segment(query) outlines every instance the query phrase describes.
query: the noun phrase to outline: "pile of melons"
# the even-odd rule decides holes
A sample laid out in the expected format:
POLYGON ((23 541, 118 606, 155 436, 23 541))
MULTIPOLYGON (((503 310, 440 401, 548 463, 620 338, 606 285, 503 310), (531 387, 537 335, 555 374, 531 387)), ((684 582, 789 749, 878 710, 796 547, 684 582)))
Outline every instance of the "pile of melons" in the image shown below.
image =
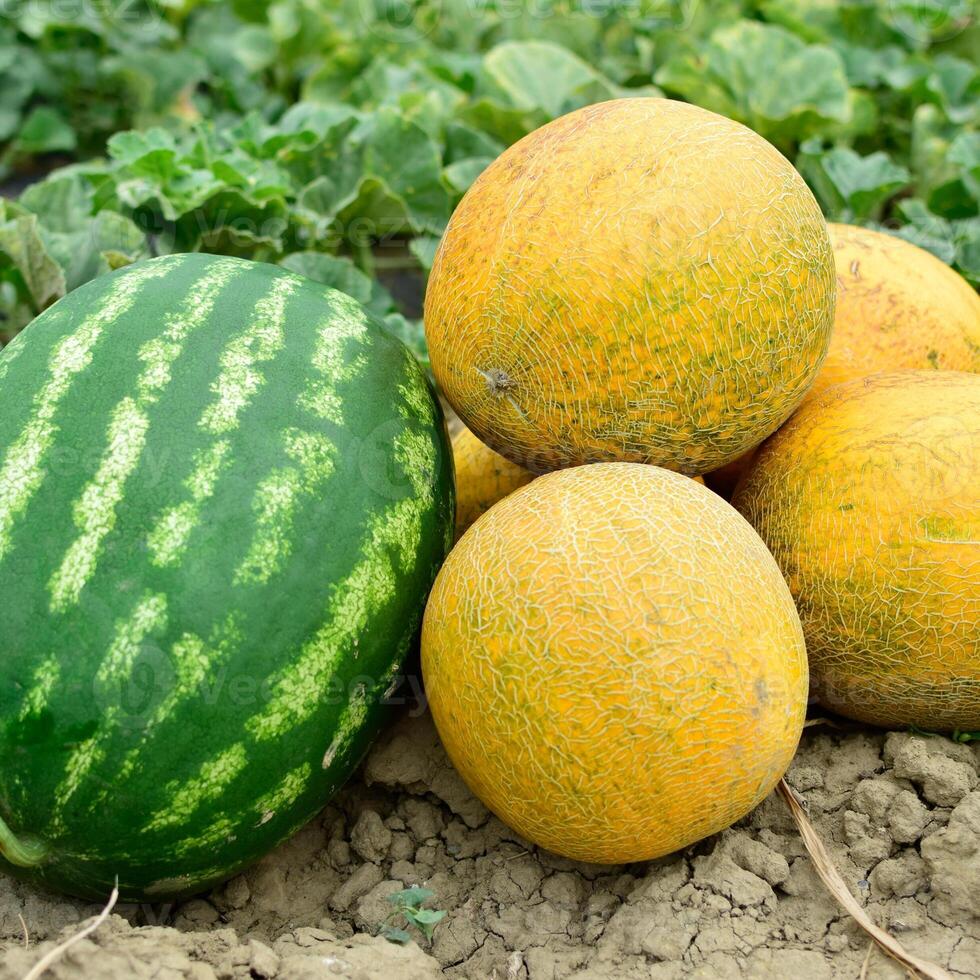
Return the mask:
POLYGON ((448 753, 476 795, 529 840, 574 858, 600 862, 636 861, 662 855, 730 825, 769 794, 796 752, 810 695, 835 712, 872 724, 948 731, 980 728, 980 301, 968 283, 923 250, 884 233, 827 224, 805 183, 778 151, 744 126, 694 106, 658 99, 630 99, 590 106, 547 125, 506 151, 478 180, 456 211, 436 257, 426 297, 426 334, 436 381, 466 427, 456 437, 459 539, 437 580, 424 617, 422 665, 432 712, 448 753), (739 476, 732 503, 689 477, 701 473, 718 489, 739 476))

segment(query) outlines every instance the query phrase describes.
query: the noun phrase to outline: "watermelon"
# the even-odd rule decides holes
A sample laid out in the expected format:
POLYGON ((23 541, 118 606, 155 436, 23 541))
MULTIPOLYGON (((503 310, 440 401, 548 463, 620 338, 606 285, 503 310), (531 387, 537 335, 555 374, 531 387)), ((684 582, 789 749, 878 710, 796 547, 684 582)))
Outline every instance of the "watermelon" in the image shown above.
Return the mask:
POLYGON ((452 541, 454 500, 451 454, 439 405, 414 358, 351 298, 274 266, 226 257, 189 254, 152 259, 90 282, 44 312, 0 354, 0 756, 0 869, 81 897, 104 897, 116 881, 127 900, 161 900, 198 892, 236 873, 308 822, 347 778, 383 722, 404 658, 415 640, 426 596, 452 541))

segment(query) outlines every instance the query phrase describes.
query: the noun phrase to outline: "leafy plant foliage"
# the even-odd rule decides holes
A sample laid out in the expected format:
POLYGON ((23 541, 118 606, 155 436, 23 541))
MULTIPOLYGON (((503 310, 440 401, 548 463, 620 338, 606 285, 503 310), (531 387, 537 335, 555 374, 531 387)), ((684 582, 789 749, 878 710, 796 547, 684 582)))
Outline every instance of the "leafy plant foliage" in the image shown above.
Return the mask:
POLYGON ((424 354, 419 323, 405 320, 384 283, 401 268, 425 272, 454 205, 486 165, 507 146, 557 115, 601 99, 656 94, 692 101, 750 124, 796 162, 831 219, 885 226, 935 253, 980 283, 980 78, 976 58, 980 29, 966 0, 540 0, 520 5, 508 0, 238 0, 119 0, 42 4, 0 0, 0 175, 9 181, 40 180, 0 203, 0 338, 8 338, 60 295, 88 279, 145 255, 202 249, 281 263, 356 294, 424 354))
POLYGON ((396 892, 388 896, 388 901, 395 907, 381 927, 381 935, 392 942, 403 945, 411 941, 410 927, 416 929, 431 944, 435 928, 446 915, 446 911, 430 909, 423 906, 434 897, 433 891, 413 885, 413 887, 396 892))

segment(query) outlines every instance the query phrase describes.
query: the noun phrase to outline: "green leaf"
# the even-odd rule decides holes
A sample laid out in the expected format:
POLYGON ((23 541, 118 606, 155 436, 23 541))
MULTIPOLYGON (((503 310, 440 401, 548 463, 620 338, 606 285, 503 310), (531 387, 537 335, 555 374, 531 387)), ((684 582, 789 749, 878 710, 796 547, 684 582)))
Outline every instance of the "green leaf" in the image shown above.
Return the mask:
POLYGON ((972 196, 975 202, 980 200, 980 133, 973 131, 963 131, 954 140, 950 147, 948 159, 959 171, 962 183, 972 196))
POLYGON ((450 209, 449 192, 442 179, 441 155, 437 146, 425 131, 390 108, 382 108, 365 122, 361 129, 352 136, 360 146, 362 177, 356 200, 343 213, 347 223, 358 217, 374 225, 373 237, 387 237, 404 229, 418 233, 442 231, 448 221, 450 209))
POLYGON ((76 148, 77 142, 75 131, 57 110, 50 107, 41 106, 34 109, 23 122, 17 136, 17 149, 19 153, 30 154, 40 154, 58 151, 70 151, 76 148))
POLYGON ((305 251, 293 253, 281 260, 280 265, 292 271, 350 295, 373 313, 383 317, 394 310, 394 301, 388 292, 375 280, 366 275, 347 257, 305 251))
POLYGON ((415 256, 426 273, 430 271, 434 262, 436 252, 441 239, 436 236, 420 236, 412 240, 409 244, 410 251, 415 256))
POLYGON ((923 105, 916 110, 913 120, 911 157, 916 176, 917 190, 932 211, 944 217, 955 218, 968 217, 977 213, 980 190, 980 136, 975 132, 949 122, 936 105, 923 105))
POLYGON ((944 261, 958 269, 975 287, 980 285, 980 217, 948 220, 933 214, 921 200, 910 199, 900 202, 897 209, 900 216, 907 224, 895 231, 897 235, 932 252, 944 261))
POLYGON ((69 291, 97 276, 145 255, 147 251, 145 237, 130 219, 111 211, 102 211, 93 215, 94 193, 80 172, 70 169, 58 172, 26 189, 20 199, 20 204, 38 217, 41 237, 48 252, 64 272, 66 287, 69 291))
POLYGON ((411 320, 398 313, 394 313, 384 317, 384 325, 389 332, 407 346, 427 371, 431 370, 431 366, 425 336, 423 320, 411 320))
POLYGON ((435 910, 422 908, 414 912, 412 916, 413 922, 420 925, 433 926, 439 922, 448 914, 442 910, 435 910))
POLYGON ((980 731, 967 731, 955 730, 952 736, 953 741, 964 743, 968 743, 974 741, 980 741, 980 731))
POLYGON ((452 189, 460 196, 465 193, 485 169, 493 162, 493 158, 480 157, 460 160, 446 167, 444 172, 446 180, 452 189))
POLYGON ((434 897, 434 893, 427 889, 418 886, 414 886, 407 889, 395 892, 387 896, 387 900, 395 906, 414 909, 421 907, 424 902, 434 897))
POLYGON ((829 216, 846 221, 864 222, 880 214, 885 203, 910 182, 912 176, 907 169, 894 163, 882 150, 864 157, 850 149, 840 146, 822 153, 806 143, 799 162, 804 175, 813 187, 824 210, 829 216))
POLYGON ((104 211, 89 219, 85 227, 75 232, 63 235, 47 234, 45 239, 51 253, 61 265, 65 272, 67 291, 71 290, 98 276, 148 255, 146 238, 131 220, 114 212, 104 211))
POLYGON ((18 200, 21 205, 39 217, 48 231, 63 233, 78 231, 85 228, 91 217, 94 204, 94 195, 80 174, 70 171, 57 171, 49 177, 26 188, 18 200))
POLYGON ((603 89, 607 98, 612 94, 611 85, 581 59, 566 49, 554 43, 539 41, 514 41, 499 45, 487 54, 483 66, 485 82, 505 97, 505 104, 524 110, 541 110, 549 117, 554 117, 602 96, 603 89))
POLYGON ((825 45, 809 45, 782 28, 748 21, 716 30, 699 53, 669 60, 655 75, 656 82, 666 90, 705 107, 737 119, 779 144, 805 138, 829 124, 850 122, 852 112, 844 64, 839 54, 825 45))
POLYGON ((445 159, 448 164, 466 159, 479 158, 495 159, 505 148, 503 144, 486 133, 456 121, 447 124, 445 131, 445 159))
POLYGON ((424 908, 405 912, 406 919, 418 928, 423 934, 427 941, 431 942, 435 927, 445 916, 447 912, 440 910, 432 910, 424 908))
POLYGON ((268 30, 257 25, 252 25, 243 28, 234 33, 230 39, 226 39, 229 51, 243 66, 250 73, 259 73, 274 63, 277 53, 276 43, 268 30))
POLYGON ((37 216, 33 214, 14 218, 0 225, 0 257, 5 257, 20 277, 30 298, 35 313, 39 313, 66 292, 66 281, 61 267, 48 251, 42 239, 37 216))
POLYGON ((406 945, 411 941, 411 937, 409 933, 402 929, 389 926, 385 926, 382 931, 382 935, 386 940, 399 945, 406 945))
POLYGON ((910 199, 899 204, 899 213, 909 222, 894 232, 898 236, 929 251, 951 266, 955 263, 956 253, 955 239, 952 224, 932 214, 921 200, 910 199))
POLYGON ((963 124, 980 122, 980 72, 976 66, 967 61, 948 55, 939 55, 933 63, 934 69, 926 83, 927 90, 952 122, 963 124))
POLYGON ((890 19, 896 30, 902 33, 914 44, 924 47, 933 41, 954 37, 967 26, 976 15, 975 5, 968 0, 890 0, 890 19))

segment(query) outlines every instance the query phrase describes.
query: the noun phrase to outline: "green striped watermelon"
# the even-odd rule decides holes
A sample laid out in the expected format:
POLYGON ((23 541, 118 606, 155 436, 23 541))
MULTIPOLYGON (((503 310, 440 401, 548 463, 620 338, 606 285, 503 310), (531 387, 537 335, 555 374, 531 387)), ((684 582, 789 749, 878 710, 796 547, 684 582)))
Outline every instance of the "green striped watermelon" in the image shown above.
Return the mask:
POLYGON ((349 775, 378 729, 405 654, 415 638, 426 595, 451 542, 454 501, 451 457, 438 404, 414 358, 351 298, 273 266, 190 253, 150 260, 84 285, 37 318, 0 357, 0 869, 85 897, 104 897, 117 877, 125 898, 155 900, 201 891, 262 855, 312 817, 349 775))

